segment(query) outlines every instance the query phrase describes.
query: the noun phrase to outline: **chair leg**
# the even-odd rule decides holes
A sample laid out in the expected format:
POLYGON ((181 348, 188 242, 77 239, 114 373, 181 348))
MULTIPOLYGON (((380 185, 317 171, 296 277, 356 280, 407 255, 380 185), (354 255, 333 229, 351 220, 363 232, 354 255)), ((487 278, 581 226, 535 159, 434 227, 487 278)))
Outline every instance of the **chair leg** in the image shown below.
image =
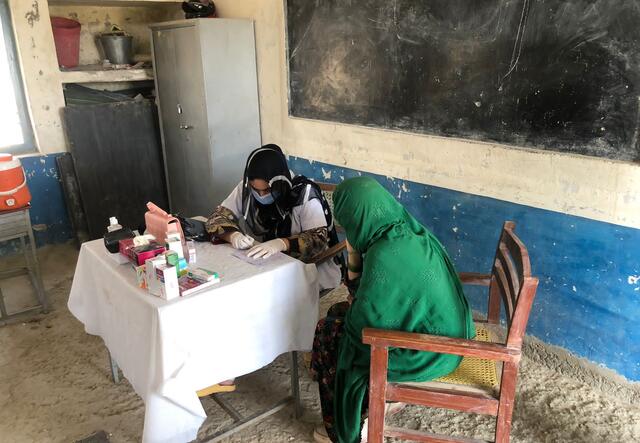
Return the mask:
POLYGON ((496 432, 495 443, 509 443, 512 421, 512 417, 514 406, 518 366, 513 363, 505 362, 503 367, 498 412, 496 423, 496 432))
POLYGON ((5 303, 4 300, 4 296, 0 287, 0 319, 4 319, 5 318, 9 315, 6 309, 5 303))
POLYGON ((299 378, 298 369, 298 354, 295 350, 290 353, 291 371, 291 394, 293 399, 294 409, 294 415, 297 420, 302 416, 302 408, 300 396, 299 378))
POLYGON ((118 366, 116 362, 113 358, 111 354, 107 348, 107 350, 109 359, 112 378, 114 384, 118 384, 119 382, 119 370, 118 366))
POLYGON ((384 439, 384 427, 387 377, 388 359, 388 348, 378 347, 371 345, 371 369, 369 387, 369 402, 368 425, 368 443, 383 443, 384 439))
MULTIPOLYGON (((35 288, 38 295, 38 298, 42 306, 43 312, 45 314, 49 312, 49 304, 46 292, 44 286, 36 249, 36 245, 32 227, 31 224, 29 211, 27 211, 26 215, 28 226, 28 231, 29 243, 32 260, 32 272, 35 276, 35 288)), ((27 255, 27 252, 25 248, 25 259, 27 255)))

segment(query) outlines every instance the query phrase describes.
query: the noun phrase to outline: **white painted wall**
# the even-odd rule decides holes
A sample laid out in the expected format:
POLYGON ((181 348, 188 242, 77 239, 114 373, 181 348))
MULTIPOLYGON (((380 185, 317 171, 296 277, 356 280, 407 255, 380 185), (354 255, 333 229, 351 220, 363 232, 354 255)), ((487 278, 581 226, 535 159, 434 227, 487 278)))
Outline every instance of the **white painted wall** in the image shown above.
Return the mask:
POLYGON ((84 26, 84 32, 81 41, 81 64, 97 62, 99 58, 96 46, 92 40, 94 35, 105 30, 109 22, 120 25, 133 34, 136 41, 137 52, 141 54, 150 54, 149 40, 146 24, 154 22, 175 19, 182 16, 179 3, 160 5, 156 3, 148 6, 127 7, 121 6, 97 7, 73 5, 57 5, 49 7, 47 0, 9 0, 9 3, 25 89, 38 150, 37 154, 46 154, 67 151, 60 110, 64 105, 61 76, 58 66, 50 20, 50 15, 59 15, 67 17, 76 17, 84 26))
POLYGON ((101 62, 103 58, 96 42, 98 36, 102 33, 111 31, 111 25, 117 25, 133 37, 134 53, 139 59, 141 55, 148 60, 151 58, 150 35, 148 24, 178 18, 182 16, 179 4, 168 6, 161 5, 147 6, 95 6, 70 4, 71 5, 50 5, 50 16, 58 16, 72 19, 81 23, 80 60, 81 65, 95 64, 101 62), (178 17, 170 17, 170 9, 176 9, 178 17))
POLYGON ((288 154, 432 185, 632 227, 640 228, 640 165, 580 156, 517 148, 479 142, 413 134, 293 118, 288 116, 287 70, 285 46, 284 0, 215 0, 221 17, 253 18, 256 24, 263 141, 279 143, 288 154))
POLYGON ((66 147, 60 116, 60 108, 64 106, 60 77, 50 23, 48 6, 46 0, 9 0, 17 46, 31 119, 39 152, 44 154, 65 151, 66 147))

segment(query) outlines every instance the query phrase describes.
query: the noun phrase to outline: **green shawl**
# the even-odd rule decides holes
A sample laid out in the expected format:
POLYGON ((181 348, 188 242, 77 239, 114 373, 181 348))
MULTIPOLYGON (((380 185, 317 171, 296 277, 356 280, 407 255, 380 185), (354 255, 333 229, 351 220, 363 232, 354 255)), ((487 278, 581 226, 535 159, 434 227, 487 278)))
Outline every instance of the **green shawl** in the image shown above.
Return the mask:
MULTIPOLYGON (((370 178, 360 177, 347 180, 338 186, 333 196, 335 217, 345 229, 347 238, 354 249, 363 255, 363 269, 355 299, 345 318, 345 335, 340 339, 334 398, 334 424, 340 443, 356 443, 360 441, 361 414, 369 379, 370 347, 362 343, 362 330, 366 327, 424 333, 453 337, 472 338, 476 334, 469 307, 453 264, 439 241, 415 219, 377 182, 370 178)), ((389 352, 388 380, 394 382, 431 380, 451 373, 462 360, 458 356, 391 348, 389 352)))

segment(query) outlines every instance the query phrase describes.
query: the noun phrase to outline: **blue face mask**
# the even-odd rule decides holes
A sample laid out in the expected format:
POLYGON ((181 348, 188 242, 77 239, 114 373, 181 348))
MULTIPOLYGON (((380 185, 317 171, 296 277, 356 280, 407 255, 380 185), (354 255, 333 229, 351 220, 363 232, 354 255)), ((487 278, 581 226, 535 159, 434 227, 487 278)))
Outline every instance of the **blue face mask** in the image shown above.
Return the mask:
POLYGON ((260 195, 256 190, 252 189, 251 191, 253 195, 253 196, 260 204, 265 205, 269 205, 274 203, 274 193, 270 193, 263 196, 260 195))

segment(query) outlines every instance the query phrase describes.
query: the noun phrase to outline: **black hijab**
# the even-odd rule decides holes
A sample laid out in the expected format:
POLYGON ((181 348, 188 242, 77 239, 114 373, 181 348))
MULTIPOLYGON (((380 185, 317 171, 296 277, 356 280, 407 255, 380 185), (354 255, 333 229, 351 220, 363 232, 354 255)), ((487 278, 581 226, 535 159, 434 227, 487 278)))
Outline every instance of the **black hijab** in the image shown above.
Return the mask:
MULTIPOLYGON (((309 200, 318 199, 322 205, 327 224, 329 239, 329 247, 339 243, 330 207, 318 185, 304 176, 300 175, 292 178, 285 156, 280 147, 274 144, 267 144, 253 151, 248 158, 243 179, 242 210, 243 217, 253 233, 263 241, 291 236, 291 219, 292 209, 303 204, 309 200), (249 180, 260 179, 264 180, 269 184, 274 201, 270 206, 259 203, 253 195, 249 180)), ((334 259, 341 267, 344 275, 345 266, 343 257, 340 255, 334 259)))
POLYGON ((285 156, 280 147, 274 144, 267 144, 253 151, 248 157, 243 178, 242 213, 246 221, 254 233, 265 240, 269 240, 278 237, 287 237, 291 235, 291 211, 297 199, 292 198, 292 179, 285 156), (252 193, 252 188, 249 182, 255 179, 261 179, 266 181, 270 187, 275 202, 269 205, 263 205, 256 200, 252 193))

